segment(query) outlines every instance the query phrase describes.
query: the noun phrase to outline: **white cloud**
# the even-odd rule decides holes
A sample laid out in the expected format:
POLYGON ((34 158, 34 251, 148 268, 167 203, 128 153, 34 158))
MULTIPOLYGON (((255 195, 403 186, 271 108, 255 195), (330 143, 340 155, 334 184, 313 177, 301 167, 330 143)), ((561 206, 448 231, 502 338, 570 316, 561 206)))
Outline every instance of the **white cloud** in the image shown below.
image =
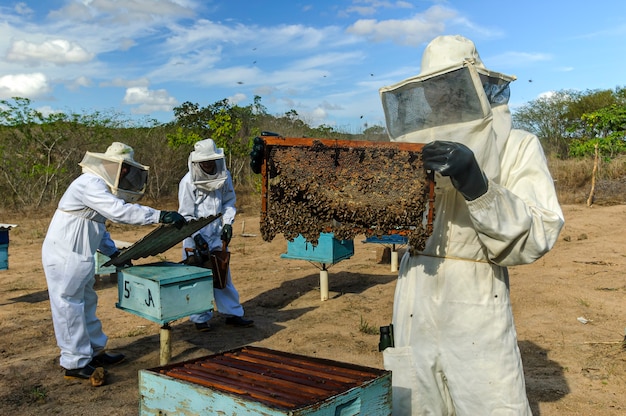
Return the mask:
POLYGON ((150 90, 146 87, 132 87, 127 88, 123 103, 131 105, 138 105, 130 111, 134 114, 149 114, 153 112, 158 112, 163 111, 167 112, 171 111, 178 102, 175 98, 170 96, 168 92, 164 89, 154 90, 150 90))
POLYGON ((326 119, 328 115, 325 109, 320 107, 316 107, 309 115, 309 119, 310 118, 313 125, 318 125, 323 123, 326 119))
POLYGON ((293 55, 300 51, 306 51, 323 46, 327 48, 340 44, 354 42, 340 33, 341 28, 334 26, 329 26, 317 28, 300 24, 282 24, 269 27, 256 25, 246 26, 240 24, 232 25, 227 25, 204 19, 200 19, 191 26, 178 26, 173 29, 172 36, 168 38, 166 44, 167 48, 162 52, 170 54, 174 51, 179 55, 183 51, 196 51, 220 47, 230 47, 229 52, 236 56, 243 55, 249 55, 253 52, 260 56, 276 56, 293 55))
POLYGON ((0 77, 0 98, 6 98, 19 97, 32 99, 43 95, 49 92, 50 90, 46 76, 41 73, 33 73, 27 74, 7 75, 0 77))
POLYGON ((93 54, 89 53, 76 43, 61 39, 55 39, 38 44, 29 42, 22 40, 17 40, 12 43, 7 53, 7 60, 15 62, 23 62, 35 65, 45 62, 49 62, 59 65, 71 64, 87 62, 93 58, 93 54))
POLYGON ((126 0, 122 2, 115 0, 100 0, 92 1, 70 2, 62 8, 51 12, 50 17, 58 19, 67 19, 75 21, 88 22, 110 26, 111 24, 120 25, 135 24, 139 22, 151 22, 171 17, 192 17, 194 13, 190 8, 191 2, 167 0, 126 0))
POLYGON ((19 3, 16 3, 14 8, 16 12, 20 15, 30 15, 34 12, 33 11, 26 3, 22 2, 17 2, 19 3))
POLYGON ((365 37, 375 42, 392 41, 401 45, 416 46, 428 41, 436 35, 443 33, 446 28, 446 23, 458 17, 458 13, 454 10, 439 6, 432 6, 424 12, 416 15, 408 19, 393 19, 380 21, 373 19, 362 19, 357 21, 351 26, 347 28, 346 32, 352 34, 365 37))
POLYGON ((345 13, 355 13, 361 15, 373 15, 379 12, 383 8, 389 9, 390 8, 412 8, 415 6, 409 2, 403 1, 397 1, 393 2, 389 1, 371 0, 359 0, 353 2, 359 5, 351 6, 346 9, 345 13))
POLYGON ((88 87, 92 85, 92 80, 87 77, 83 76, 79 76, 79 77, 67 83, 66 82, 66 86, 70 91, 75 91, 82 87, 88 87))
POLYGON ((556 95, 554 91, 548 91, 538 94, 537 98, 542 99, 549 100, 556 96, 556 95))
POLYGON ((244 102, 247 98, 247 96, 245 94, 241 93, 237 93, 227 99, 230 104, 232 105, 236 105, 239 103, 244 102))
POLYGON ((99 86, 108 87, 110 86, 115 87, 122 87, 126 88, 137 87, 143 87, 147 88, 150 84, 150 81, 146 78, 142 78, 131 80, 124 79, 119 77, 111 80, 107 82, 102 82, 99 86))
POLYGON ((133 47, 137 45, 137 43, 135 40, 128 38, 123 38, 118 41, 119 46, 119 50, 126 51, 133 47))
POLYGON ((42 106, 36 109, 45 117, 47 117, 53 114, 62 113, 64 113, 65 112, 61 110, 57 110, 49 106, 42 106))
POLYGON ((525 67, 538 62, 550 61, 553 57, 549 54, 541 53, 515 52, 507 52, 507 53, 485 59, 483 59, 488 68, 507 67, 525 67))

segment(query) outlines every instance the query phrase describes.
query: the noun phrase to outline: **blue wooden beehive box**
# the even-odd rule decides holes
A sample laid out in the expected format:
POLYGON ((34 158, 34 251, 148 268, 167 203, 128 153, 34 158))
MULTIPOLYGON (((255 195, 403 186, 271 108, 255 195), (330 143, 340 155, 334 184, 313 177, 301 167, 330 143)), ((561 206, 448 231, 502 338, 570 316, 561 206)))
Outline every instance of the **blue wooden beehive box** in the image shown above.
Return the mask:
POLYGON ((218 215, 192 220, 179 229, 172 224, 163 224, 131 246, 121 251, 119 255, 100 265, 101 269, 112 266, 116 266, 118 287, 118 308, 153 321, 162 325, 187 316, 213 309, 213 280, 211 270, 204 268, 166 261, 143 265, 124 267, 124 265, 133 260, 159 254, 167 250, 221 216, 218 215))
POLYGON ((118 270, 118 297, 119 301, 115 306, 121 309, 163 325, 169 322, 197 313, 213 309, 213 283, 211 270, 204 268, 169 262, 160 262, 151 264, 129 267, 118 270))
MULTIPOLYGON (((103 266, 112 259, 99 251, 97 251, 95 255, 95 275, 102 275, 113 274, 117 272, 117 268, 115 265, 103 266)), ((114 241, 117 248, 122 250, 127 248, 131 246, 131 244, 127 242, 115 240, 114 241)))
POLYGON ((0 230, 0 270, 4 270, 8 269, 8 247, 9 243, 8 230, 0 230))
POLYGON ((408 237, 398 234, 389 234, 387 235, 378 236, 374 235, 365 238, 364 243, 390 244, 395 245, 404 245, 408 244, 408 237))
POLYGON ((184 415, 291 416, 391 416, 392 399, 391 386, 391 372, 372 368, 288 353, 252 346, 248 346, 222 353, 161 367, 139 371, 140 416, 184 415))
POLYGON ((98 275, 112 274, 116 273, 116 266, 112 265, 108 266, 102 266, 106 263, 111 259, 99 251, 97 251, 95 255, 95 274, 98 275))
POLYGON ((334 264, 342 260, 350 258, 354 255, 354 245, 353 240, 341 240, 334 238, 334 233, 321 233, 318 242, 317 246, 314 246, 301 235, 297 237, 292 241, 288 241, 287 246, 287 253, 282 254, 281 258, 306 260, 314 262, 329 264, 334 264))
POLYGON ((14 224, 0 224, 0 270, 4 270, 8 269, 8 258, 9 236, 9 232, 12 228, 18 226, 14 224))

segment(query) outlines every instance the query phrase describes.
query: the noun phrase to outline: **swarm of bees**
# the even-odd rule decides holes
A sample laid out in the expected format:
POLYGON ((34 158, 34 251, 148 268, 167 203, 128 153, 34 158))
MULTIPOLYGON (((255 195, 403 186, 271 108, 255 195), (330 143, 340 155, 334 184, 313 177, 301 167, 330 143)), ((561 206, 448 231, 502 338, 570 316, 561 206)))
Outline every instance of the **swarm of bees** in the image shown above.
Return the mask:
POLYGON ((266 145, 265 199, 260 228, 264 241, 270 241, 280 232, 291 242, 300 234, 313 246, 317 245, 320 233, 331 231, 338 240, 349 240, 360 234, 381 236, 386 234, 401 233, 407 236, 411 251, 422 251, 431 231, 425 220, 428 207, 434 197, 429 191, 431 184, 423 167, 420 151, 402 150, 392 144, 359 146, 352 141, 342 146, 340 141, 332 142, 312 139, 311 146, 290 145, 287 138, 282 144, 266 145))

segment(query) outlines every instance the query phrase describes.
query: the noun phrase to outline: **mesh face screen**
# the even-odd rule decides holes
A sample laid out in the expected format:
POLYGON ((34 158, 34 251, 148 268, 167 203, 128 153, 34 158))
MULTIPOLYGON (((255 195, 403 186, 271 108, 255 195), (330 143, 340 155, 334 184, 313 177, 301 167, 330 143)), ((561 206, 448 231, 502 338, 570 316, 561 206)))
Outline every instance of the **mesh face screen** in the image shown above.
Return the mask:
POLYGON ((450 124, 470 121, 482 118, 483 114, 481 103, 468 68, 461 68, 454 71, 422 80, 409 81, 393 90, 385 91, 382 95, 383 105, 390 137, 396 138, 411 132, 450 124))
POLYGON ((126 175, 121 175, 118 186, 121 189, 136 192, 142 191, 144 189, 147 182, 148 175, 148 171, 139 168, 125 163, 123 163, 122 167, 122 171, 127 171, 126 175))

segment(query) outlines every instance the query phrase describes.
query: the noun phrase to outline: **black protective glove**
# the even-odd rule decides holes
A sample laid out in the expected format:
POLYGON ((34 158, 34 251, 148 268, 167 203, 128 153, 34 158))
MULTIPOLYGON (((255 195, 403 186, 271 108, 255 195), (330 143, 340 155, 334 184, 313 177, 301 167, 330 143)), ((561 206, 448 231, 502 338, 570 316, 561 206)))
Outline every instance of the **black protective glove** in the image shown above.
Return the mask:
POLYGON ((227 247, 228 246, 231 240, 232 236, 232 225, 230 224, 225 224, 222 230, 221 239, 226 242, 227 247))
POLYGON ((265 150, 265 143, 263 139, 259 137, 255 137, 253 141, 253 145, 252 149, 250 153, 250 166, 253 172, 257 174, 261 173, 261 169, 263 162, 265 150))
POLYGON ((438 172, 444 176, 449 176, 454 187, 463 195, 466 200, 471 201, 483 195, 488 189, 488 182, 477 162, 472 151, 466 146, 460 143, 444 141, 435 141, 425 145, 422 150, 422 158, 425 169, 438 172))
MULTIPOLYGON (((122 253, 120 252, 122 251, 118 250, 112 254, 112 255, 108 257, 112 260, 119 256, 122 253)), ((128 260, 122 264, 121 265, 121 266, 126 267, 132 267, 133 265, 131 260, 130 259, 128 260)))
POLYGON ((182 215, 175 211, 161 211, 160 214, 159 222, 165 224, 174 224, 177 229, 182 229, 181 228, 188 223, 182 215))
POLYGON ((201 257, 202 256, 208 257, 210 255, 209 248, 207 241, 204 239, 202 235, 198 233, 194 237, 194 242, 196 246, 196 249, 201 257))

